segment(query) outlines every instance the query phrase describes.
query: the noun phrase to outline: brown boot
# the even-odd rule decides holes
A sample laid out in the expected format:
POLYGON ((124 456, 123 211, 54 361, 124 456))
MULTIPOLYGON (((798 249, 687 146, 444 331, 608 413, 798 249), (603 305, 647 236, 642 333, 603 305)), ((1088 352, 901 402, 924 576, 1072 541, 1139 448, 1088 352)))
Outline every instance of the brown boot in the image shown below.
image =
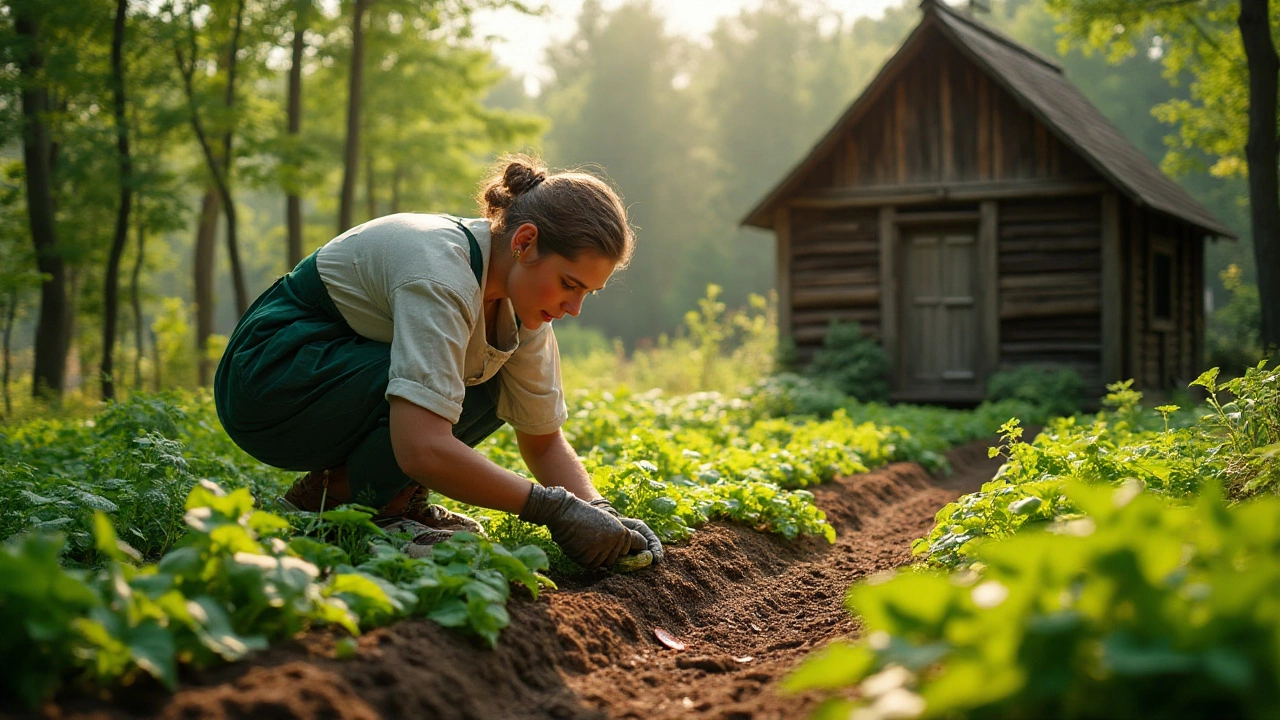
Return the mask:
POLYGON ((464 531, 487 537, 483 527, 479 522, 467 516, 453 512, 438 504, 429 504, 429 491, 414 482, 402 491, 374 518, 374 522, 380 525, 384 522, 409 521, 434 531, 430 536, 436 538, 425 542, 415 539, 415 543, 430 544, 445 539, 454 532, 464 531))
POLYGON ((330 468, 310 472, 296 480, 282 498, 284 503, 299 511, 320 512, 352 501, 349 479, 345 463, 330 468))
POLYGON ((454 532, 463 531, 487 537, 483 527, 478 521, 468 516, 451 511, 441 505, 428 503, 429 491, 419 486, 413 497, 409 501, 403 514, 404 518, 420 523, 434 529, 454 532))

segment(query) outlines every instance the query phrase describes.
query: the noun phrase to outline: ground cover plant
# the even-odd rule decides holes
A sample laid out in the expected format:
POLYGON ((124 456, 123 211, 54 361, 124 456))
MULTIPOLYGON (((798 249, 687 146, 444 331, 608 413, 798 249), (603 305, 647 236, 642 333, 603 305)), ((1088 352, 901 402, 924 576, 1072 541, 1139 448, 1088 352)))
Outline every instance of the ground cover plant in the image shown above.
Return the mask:
POLYGON ((1176 502, 1195 495, 1205 482, 1219 482, 1232 497, 1239 498, 1275 491, 1280 483, 1280 373, 1262 363, 1219 387, 1217 369, 1204 372, 1192 385, 1210 393, 1205 405, 1184 409, 1170 404, 1146 409, 1129 381, 1112 385, 1104 401, 1105 409, 1086 422, 1075 416, 1052 420, 1032 443, 1021 442, 1022 430, 1018 422, 1008 422, 1001 428, 1008 462, 980 492, 967 495, 938 511, 936 527, 914 547, 931 564, 954 568, 964 565, 973 546, 985 538, 1005 538, 1026 524, 1042 524, 1075 510, 1060 489, 1070 480, 1119 484, 1133 479, 1176 502))
MULTIPOLYGON (((239 451, 221 431, 207 393, 170 393, 112 403, 91 418, 42 418, 6 428, 0 443, 0 500, 6 507, 0 530, 8 543, 0 560, 0 605, 6 609, 5 649, 37 657, 14 682, 35 703, 64 681, 87 686, 127 682, 144 673, 170 685, 178 667, 236 659, 252 648, 318 624, 336 624, 354 632, 405 617, 427 617, 494 643, 507 621, 505 606, 513 579, 536 592, 550 563, 564 572, 573 570, 542 530, 508 515, 482 514, 490 539, 462 536, 420 560, 396 551, 396 541, 370 523, 371 510, 352 505, 319 514, 273 512, 274 501, 294 475, 263 466, 239 451)), ((835 538, 807 487, 899 459, 939 463, 904 427, 893 424, 895 409, 863 410, 856 421, 845 407, 826 416, 777 416, 778 389, 760 385, 737 397, 706 393, 669 397, 661 393, 585 393, 574 398, 566 435, 582 455, 595 483, 621 512, 645 519, 667 542, 679 542, 708 520, 732 521, 791 538, 807 534, 835 538)), ((482 444, 481 452, 512 469, 524 468, 509 430, 482 444)))
POLYGON ((932 533, 915 544, 923 562, 914 569, 870 579, 850 589, 847 605, 864 620, 862 640, 833 644, 806 662, 788 681, 789 689, 838 691, 816 712, 818 717, 1085 717, 1275 716, 1280 707, 1280 665, 1273 649, 1280 643, 1280 560, 1280 498, 1276 498, 1280 428, 1280 371, 1263 363, 1219 387, 1214 369, 1192 383, 1209 393, 1205 404, 1191 410, 1168 405, 1144 411, 1128 382, 1112 386, 1103 412, 1084 424, 1074 417, 1053 421, 1032 444, 1020 442, 1021 429, 1015 420, 1003 427, 1007 460, 993 481, 941 509, 932 533))
MULTIPOLYGON (((175 663, 197 666, 240 656, 208 647, 216 628, 232 628, 243 650, 317 624, 337 624, 355 631, 406 617, 428 617, 494 643, 507 620, 504 608, 513 578, 535 590, 548 567, 561 575, 577 572, 541 528, 503 514, 462 507, 483 521, 490 539, 462 537, 420 562, 396 551, 396 541, 369 522, 372 510, 353 506, 330 509, 321 514, 271 512, 293 475, 266 467, 240 452, 221 431, 207 393, 174 393, 115 402, 91 417, 44 418, 7 427, 0 442, 0 501, 5 503, 0 536, 10 540, 1 603, 29 608, 50 600, 39 592, 66 597, 58 631, 48 635, 46 622, 14 614, 15 636, 51 659, 31 666, 28 686, 41 698, 61 680, 109 685, 145 673, 170 683, 175 663), (29 571, 48 575, 49 584, 30 598, 14 579, 29 571), (239 598, 214 593, 215 580, 238 583, 239 598), (256 603, 264 610, 244 615, 234 609, 256 603)), ((935 470, 946 467, 941 453, 950 445, 989 433, 993 418, 1014 406, 990 404, 971 412, 859 403, 811 379, 783 375, 759 381, 735 397, 713 392, 669 396, 662 392, 583 392, 573 397, 565 432, 601 491, 623 513, 644 519, 667 543, 679 543, 707 521, 730 521, 790 538, 806 534, 835 539, 808 487, 895 461, 911 459, 935 470)), ((523 471, 513 433, 506 429, 479 446, 482 453, 510 469, 523 471)))

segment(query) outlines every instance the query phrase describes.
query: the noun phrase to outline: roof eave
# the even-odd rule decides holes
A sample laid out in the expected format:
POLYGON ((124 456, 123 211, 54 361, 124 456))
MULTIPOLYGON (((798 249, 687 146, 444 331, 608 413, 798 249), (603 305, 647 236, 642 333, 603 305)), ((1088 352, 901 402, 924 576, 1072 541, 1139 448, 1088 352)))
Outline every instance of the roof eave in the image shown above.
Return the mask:
POLYGON ((1141 194, 1116 175, 1113 170, 1072 139, 1068 133, 1059 131, 1056 124, 1042 112, 1036 104, 1028 99, 979 53, 975 52, 946 22, 937 22, 939 30, 951 41, 953 46, 972 62, 985 71, 985 74, 1012 96, 1024 110, 1054 132, 1055 136, 1100 175, 1111 185, 1124 193, 1135 204, 1168 214, 1180 221, 1204 230, 1211 235, 1237 239, 1231 231, 1218 224, 1198 222, 1185 216, 1152 207, 1141 194))

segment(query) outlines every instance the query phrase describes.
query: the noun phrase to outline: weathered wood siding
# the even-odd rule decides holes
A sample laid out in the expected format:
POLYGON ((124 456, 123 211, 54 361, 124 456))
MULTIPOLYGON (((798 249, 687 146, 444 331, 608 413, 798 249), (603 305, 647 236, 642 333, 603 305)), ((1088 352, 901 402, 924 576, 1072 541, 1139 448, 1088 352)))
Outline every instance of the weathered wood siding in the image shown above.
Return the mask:
POLYGON ((851 127, 825 157, 806 168, 804 178, 781 207, 786 258, 780 258, 783 315, 802 364, 812 359, 832 320, 858 321, 869 336, 887 343, 898 372, 897 391, 910 384, 900 375, 912 343, 918 353, 926 338, 913 336, 901 295, 910 268, 901 243, 928 220, 940 233, 985 226, 987 249, 974 298, 983 321, 973 340, 986 351, 974 365, 984 381, 992 372, 1031 363, 1065 365, 1079 371, 1091 394, 1101 393, 1108 376, 1133 377, 1140 388, 1164 388, 1193 379, 1203 356, 1203 235, 1186 224, 1134 204, 939 33, 935 33, 871 86, 851 127), (1152 325, 1152 236, 1164 237, 1173 249, 1171 320, 1152 325), (892 327, 883 327, 887 317, 897 317, 892 327))
POLYGON ((878 211, 874 208, 838 210, 792 209, 790 217, 791 272, 791 327, 800 361, 807 362, 824 337, 831 321, 859 322, 865 332, 879 339, 879 284, 878 211))
POLYGON ((1135 307, 1133 348, 1135 357, 1129 371, 1137 386, 1148 389, 1167 389, 1186 386, 1202 369, 1204 326, 1203 298, 1204 286, 1204 237, 1185 225, 1162 215, 1145 210, 1135 210, 1133 226, 1136 240, 1132 249, 1133 300, 1135 307), (1163 240, 1173 248, 1171 323, 1159 323, 1152 318, 1153 246, 1163 240))
POLYGON ((1049 363, 1074 367, 1091 388, 1101 387, 1102 299, 1101 202, 1098 196, 1000 202, 999 215, 1000 368, 1007 369, 1030 363, 1049 363))
POLYGON ((983 182, 1030 179, 1049 180, 1093 180, 1098 175, 1076 154, 950 44, 939 35, 915 61, 907 64, 890 84, 873 99, 864 117, 807 179, 805 189, 816 190, 957 182, 983 182))

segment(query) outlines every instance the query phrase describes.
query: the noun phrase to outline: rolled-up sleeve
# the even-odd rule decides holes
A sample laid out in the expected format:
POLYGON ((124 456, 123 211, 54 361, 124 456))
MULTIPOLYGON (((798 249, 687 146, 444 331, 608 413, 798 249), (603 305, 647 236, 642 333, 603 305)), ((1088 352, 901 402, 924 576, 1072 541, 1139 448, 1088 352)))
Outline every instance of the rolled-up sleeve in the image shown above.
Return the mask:
POLYGON ((499 372, 501 390, 497 405, 497 416, 521 432, 536 435, 549 434, 559 429, 568 417, 560 374, 560 363, 557 343, 549 322, 521 338, 519 346, 499 372))
POLYGON ((456 423, 460 417, 465 396, 464 369, 466 346, 474 321, 471 303, 464 294, 439 282, 420 279, 402 283, 391 293, 391 309, 394 331, 391 345, 389 379, 386 397, 400 397, 456 423))

